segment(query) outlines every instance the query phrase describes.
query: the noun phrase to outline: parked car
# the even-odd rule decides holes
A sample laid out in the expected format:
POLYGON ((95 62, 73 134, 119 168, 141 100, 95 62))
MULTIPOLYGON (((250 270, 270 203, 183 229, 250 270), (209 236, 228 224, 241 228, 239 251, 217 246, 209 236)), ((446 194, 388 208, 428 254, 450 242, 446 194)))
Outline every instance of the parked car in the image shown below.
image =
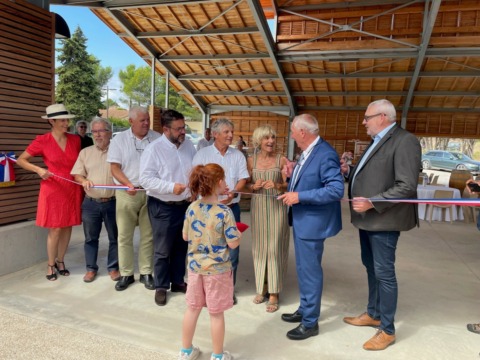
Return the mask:
POLYGON ((198 134, 194 133, 189 133, 191 134, 186 134, 186 136, 195 146, 196 147, 198 143, 201 138, 202 137, 198 134))
POLYGON ((478 173, 480 169, 480 162, 476 161, 472 159, 466 155, 458 152, 445 151, 439 150, 431 150, 422 155, 422 166, 424 170, 432 169, 451 170, 455 169, 460 170, 468 170, 474 173, 478 173))

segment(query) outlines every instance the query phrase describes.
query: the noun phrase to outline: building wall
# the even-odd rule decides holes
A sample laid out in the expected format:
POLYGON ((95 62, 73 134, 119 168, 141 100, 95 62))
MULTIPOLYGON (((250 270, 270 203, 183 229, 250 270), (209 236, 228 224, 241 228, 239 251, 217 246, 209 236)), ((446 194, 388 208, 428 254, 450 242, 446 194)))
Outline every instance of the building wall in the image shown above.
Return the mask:
MULTIPOLYGON (((45 108, 52 103, 53 93, 54 63, 54 55, 53 24, 52 15, 47 11, 23 0, 18 0, 14 2, 7 0, 0 0, 0 152, 14 152, 18 157, 32 140, 38 135, 47 132, 50 128, 46 121, 40 117, 45 114, 45 108)), ((13 187, 0 187, 0 225, 35 218, 36 210, 40 178, 35 174, 27 172, 15 165, 16 183, 13 187)), ((33 160, 37 165, 42 165, 41 160, 37 158, 33 160)))

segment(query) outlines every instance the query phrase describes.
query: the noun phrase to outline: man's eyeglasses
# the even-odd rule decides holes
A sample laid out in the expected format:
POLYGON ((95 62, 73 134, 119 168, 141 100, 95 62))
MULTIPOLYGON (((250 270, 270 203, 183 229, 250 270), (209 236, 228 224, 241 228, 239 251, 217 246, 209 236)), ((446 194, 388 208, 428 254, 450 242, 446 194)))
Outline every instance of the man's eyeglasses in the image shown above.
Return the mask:
POLYGON ((371 119, 380 115, 384 115, 384 113, 379 113, 371 115, 366 115, 364 116, 364 120, 367 122, 371 119))
POLYGON ((186 127, 184 126, 182 127, 176 127, 178 128, 169 127, 169 128, 178 132, 183 131, 185 131, 186 127))
MULTIPOLYGON (((133 138, 134 142, 135 148, 138 152, 142 153, 144 151, 145 147, 142 148, 141 145, 142 147, 143 139, 142 141, 138 141, 140 144, 140 148, 138 147, 137 142, 137 138, 135 137, 133 138)), ((149 138, 146 138, 146 139, 148 142, 147 146, 150 142, 149 138)))
POLYGON ((108 132, 109 131, 105 129, 102 129, 98 130, 92 130, 91 132, 92 134, 96 134, 99 133, 99 134, 108 132))
POLYGON ((78 128, 86 129, 88 127, 84 126, 78 126, 78 128))

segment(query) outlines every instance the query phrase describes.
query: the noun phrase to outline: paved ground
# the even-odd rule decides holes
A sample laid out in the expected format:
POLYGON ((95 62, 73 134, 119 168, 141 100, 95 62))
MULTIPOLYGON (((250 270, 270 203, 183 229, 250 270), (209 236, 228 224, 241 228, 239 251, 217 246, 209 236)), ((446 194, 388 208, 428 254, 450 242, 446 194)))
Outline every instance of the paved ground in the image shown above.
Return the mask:
MULTIPOLYGON (((242 243, 237 289, 239 304, 226 313, 227 331, 225 346, 238 359, 426 359, 480 359, 480 336, 466 331, 466 323, 480 321, 480 234, 473 224, 435 222, 431 225, 423 221, 420 228, 402 234, 397 251, 397 270, 400 295, 396 319, 397 342, 385 351, 372 353, 362 350, 362 344, 374 334, 374 329, 348 326, 341 321, 344 316, 360 314, 364 311, 367 293, 365 272, 360 260, 357 232, 350 224, 348 210, 343 203, 344 230, 334 238, 327 240, 324 257, 325 284, 320 323, 320 335, 300 342, 289 341, 284 334, 293 326, 280 320, 281 313, 294 311, 298 305, 298 293, 294 263, 293 245, 290 254, 285 289, 281 296, 280 310, 273 314, 266 313, 264 304, 256 305, 251 302, 255 292, 251 251, 250 231, 246 232, 242 243)), ((0 359, 113 359, 153 359, 166 360, 175 359, 180 345, 181 325, 185 304, 183 294, 172 294, 166 307, 156 307, 153 298, 154 292, 147 290, 137 281, 125 292, 117 292, 105 271, 106 255, 106 240, 103 241, 100 256, 101 274, 94 283, 83 283, 84 266, 81 228, 76 228, 66 262, 73 275, 68 278, 61 277, 55 282, 48 282, 44 277, 46 262, 0 278, 0 359)), ((203 350, 201 360, 207 360, 211 351, 208 314, 201 313, 194 342, 203 350)), ((244 222, 249 223, 249 213, 242 213, 244 222)))

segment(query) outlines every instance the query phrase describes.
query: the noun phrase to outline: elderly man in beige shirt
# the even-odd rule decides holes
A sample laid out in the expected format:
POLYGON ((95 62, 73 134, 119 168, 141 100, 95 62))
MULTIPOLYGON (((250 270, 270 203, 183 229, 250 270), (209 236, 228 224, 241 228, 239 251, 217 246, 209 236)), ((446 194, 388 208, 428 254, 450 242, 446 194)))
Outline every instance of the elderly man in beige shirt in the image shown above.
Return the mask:
POLYGON ((97 260, 99 244, 99 238, 103 222, 107 231, 109 243, 107 265, 108 272, 113 281, 118 281, 120 277, 118 261, 118 248, 117 241, 118 233, 116 221, 116 210, 115 190, 91 188, 95 185, 113 184, 113 180, 110 165, 107 161, 107 154, 112 133, 111 123, 107 120, 102 118, 95 118, 91 123, 91 131, 94 138, 95 144, 82 150, 71 172, 77 182, 81 183, 86 193, 82 206, 82 217, 85 239, 84 247, 87 272, 82 280, 88 283, 94 281, 98 272, 97 260))

